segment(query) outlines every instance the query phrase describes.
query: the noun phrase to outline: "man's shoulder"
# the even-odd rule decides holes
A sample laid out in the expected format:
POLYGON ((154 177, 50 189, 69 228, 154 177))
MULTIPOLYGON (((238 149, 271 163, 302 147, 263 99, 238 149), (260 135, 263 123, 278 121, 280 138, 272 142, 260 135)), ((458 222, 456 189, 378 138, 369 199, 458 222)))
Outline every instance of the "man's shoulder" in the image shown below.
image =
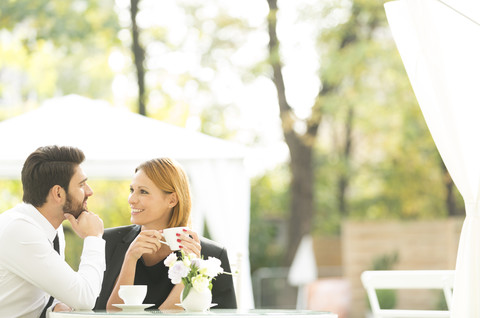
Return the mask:
POLYGON ((29 231, 40 228, 37 223, 31 216, 24 213, 23 212, 21 204, 16 206, 0 214, 0 234, 9 232, 8 233, 9 236, 13 233, 24 233, 25 231, 29 231))
POLYGON ((33 206, 28 205, 23 203, 21 203, 11 208, 0 214, 0 219, 7 220, 22 219, 26 219, 24 218, 30 219, 30 217, 24 212, 29 209, 34 209, 33 206))

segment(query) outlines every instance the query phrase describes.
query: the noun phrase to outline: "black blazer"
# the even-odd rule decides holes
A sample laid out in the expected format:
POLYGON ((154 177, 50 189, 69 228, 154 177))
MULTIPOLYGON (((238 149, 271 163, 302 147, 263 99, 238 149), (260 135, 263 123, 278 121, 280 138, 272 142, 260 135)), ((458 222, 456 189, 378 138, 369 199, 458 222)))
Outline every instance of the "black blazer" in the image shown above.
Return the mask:
MULTIPOLYGON (((100 294, 96 302, 94 309, 105 309, 108 300, 114 287, 117 278, 120 272, 126 252, 129 248, 130 244, 141 231, 141 227, 137 225, 124 226, 106 229, 103 236, 106 242, 106 249, 105 253, 106 261, 106 269, 100 294)), ((212 303, 219 304, 214 308, 237 308, 235 293, 233 283, 232 276, 228 274, 220 274, 213 280, 212 295, 212 303)), ((217 243, 208 239, 201 237, 201 253, 206 260, 209 256, 218 258, 224 271, 230 273, 231 271, 226 249, 217 243)))

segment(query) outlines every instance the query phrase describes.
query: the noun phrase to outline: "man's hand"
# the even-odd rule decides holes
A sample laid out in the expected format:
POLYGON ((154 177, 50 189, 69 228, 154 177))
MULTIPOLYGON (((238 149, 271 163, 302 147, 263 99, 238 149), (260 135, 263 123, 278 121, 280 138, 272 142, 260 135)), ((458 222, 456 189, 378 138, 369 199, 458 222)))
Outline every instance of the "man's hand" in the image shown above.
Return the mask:
POLYGON ((65 218, 71 223, 73 229, 79 237, 83 239, 88 236, 96 236, 101 238, 104 231, 104 227, 102 219, 94 213, 87 211, 83 211, 77 219, 72 215, 68 213, 64 214, 65 218))
POLYGON ((61 303, 56 304, 53 310, 53 312, 68 312, 72 311, 72 308, 71 308, 65 304, 60 302, 61 303))

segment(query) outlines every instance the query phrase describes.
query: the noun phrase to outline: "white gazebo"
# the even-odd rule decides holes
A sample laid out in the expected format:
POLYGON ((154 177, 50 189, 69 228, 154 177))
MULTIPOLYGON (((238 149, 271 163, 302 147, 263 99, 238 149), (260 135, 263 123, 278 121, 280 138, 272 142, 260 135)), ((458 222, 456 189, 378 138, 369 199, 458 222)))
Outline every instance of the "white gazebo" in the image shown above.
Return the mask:
POLYGON ((239 308, 253 308, 253 298, 250 274, 249 251, 250 183, 244 164, 246 149, 239 145, 142 116, 111 105, 104 101, 94 100, 76 95, 71 95, 48 100, 39 108, 19 116, 0 122, 0 179, 20 179, 21 168, 28 155, 38 147, 51 144, 75 146, 83 150, 87 158, 83 166, 89 178, 129 180, 133 175, 135 167, 143 161, 158 157, 171 157, 180 162, 188 173, 191 184, 193 199, 193 226, 197 232, 202 233, 204 222, 207 223, 212 238, 227 247, 231 262, 240 269, 240 279, 234 279, 238 295, 239 308))

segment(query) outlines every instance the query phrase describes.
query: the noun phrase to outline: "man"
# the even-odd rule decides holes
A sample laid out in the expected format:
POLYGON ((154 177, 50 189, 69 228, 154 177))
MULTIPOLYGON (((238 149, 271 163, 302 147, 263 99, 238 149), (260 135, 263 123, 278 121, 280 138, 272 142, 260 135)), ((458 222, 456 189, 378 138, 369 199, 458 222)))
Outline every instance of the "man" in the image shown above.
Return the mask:
POLYGON ((39 148, 26 159, 21 173, 23 189, 23 202, 0 215, 0 318, 19 317, 43 317, 52 310, 79 309, 92 309, 100 291, 105 267, 105 242, 102 238, 104 228, 102 220, 95 214, 87 210, 87 199, 94 193, 86 182, 87 178, 80 165, 85 159, 82 151, 73 147, 48 146, 39 148), (74 271, 64 260, 64 251, 65 243, 61 224, 65 219, 69 220, 73 229, 84 241, 84 246, 78 272, 74 271))

